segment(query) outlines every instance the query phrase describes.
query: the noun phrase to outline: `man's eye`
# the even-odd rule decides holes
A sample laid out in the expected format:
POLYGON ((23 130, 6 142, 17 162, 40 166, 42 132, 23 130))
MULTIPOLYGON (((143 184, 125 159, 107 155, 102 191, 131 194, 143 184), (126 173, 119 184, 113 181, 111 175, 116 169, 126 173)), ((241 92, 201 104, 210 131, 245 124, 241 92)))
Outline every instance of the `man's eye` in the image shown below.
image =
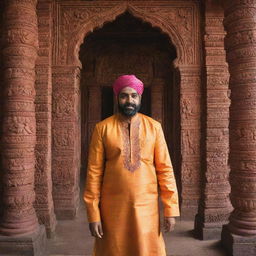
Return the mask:
POLYGON ((137 98, 138 95, 137 94, 133 94, 132 96, 133 98, 137 98))

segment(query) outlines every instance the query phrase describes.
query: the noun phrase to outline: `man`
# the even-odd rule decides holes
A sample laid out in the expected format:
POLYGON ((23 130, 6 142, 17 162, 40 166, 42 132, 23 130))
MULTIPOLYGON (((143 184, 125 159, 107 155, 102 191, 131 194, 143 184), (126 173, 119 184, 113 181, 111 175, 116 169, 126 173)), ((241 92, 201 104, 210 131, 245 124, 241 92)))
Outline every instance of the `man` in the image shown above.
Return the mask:
POLYGON ((145 115, 138 113, 140 107, 143 90, 143 83, 133 75, 122 75, 114 82, 113 89, 117 100, 119 112, 112 116, 98 123, 95 128, 92 137, 89 153, 86 187, 84 195, 91 234, 96 237, 93 256, 166 256, 165 247, 160 229, 159 220, 158 189, 164 206, 164 225, 165 231, 170 231, 174 228, 175 222, 174 216, 179 216, 178 198, 176 185, 168 150, 160 123, 145 115))

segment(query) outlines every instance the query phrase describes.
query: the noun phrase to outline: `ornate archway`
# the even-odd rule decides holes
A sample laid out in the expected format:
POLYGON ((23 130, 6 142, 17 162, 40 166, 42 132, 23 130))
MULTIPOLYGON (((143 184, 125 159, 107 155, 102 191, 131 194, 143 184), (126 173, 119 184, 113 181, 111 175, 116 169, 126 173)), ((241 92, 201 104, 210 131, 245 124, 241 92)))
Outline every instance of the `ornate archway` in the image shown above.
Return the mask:
POLYGON ((80 116, 79 107, 80 101, 79 78, 81 64, 78 57, 78 52, 81 44, 88 33, 104 25, 104 23, 113 21, 118 16, 127 11, 136 17, 160 29, 163 33, 167 34, 176 48, 177 56, 175 63, 179 70, 181 78, 180 84, 181 134, 181 153, 182 157, 181 170, 182 194, 182 217, 194 217, 197 210, 198 201, 200 196, 200 119, 200 81, 200 51, 199 6, 193 2, 183 1, 169 2, 165 1, 153 2, 145 4, 138 1, 98 2, 79 2, 61 1, 55 3, 54 9, 56 17, 53 47, 53 106, 52 113, 53 151, 52 161, 53 181, 53 195, 56 215, 60 218, 69 218, 75 216, 79 195, 79 186, 78 181, 80 166, 80 116))

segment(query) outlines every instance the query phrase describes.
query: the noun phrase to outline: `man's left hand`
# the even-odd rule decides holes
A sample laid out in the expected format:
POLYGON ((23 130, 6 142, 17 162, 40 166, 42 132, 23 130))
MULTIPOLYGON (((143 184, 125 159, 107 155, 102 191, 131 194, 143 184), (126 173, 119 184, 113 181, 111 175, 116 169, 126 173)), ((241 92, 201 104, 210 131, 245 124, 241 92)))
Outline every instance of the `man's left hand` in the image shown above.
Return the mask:
POLYGON ((173 231, 175 226, 175 218, 173 217, 164 217, 164 231, 167 232, 173 231))

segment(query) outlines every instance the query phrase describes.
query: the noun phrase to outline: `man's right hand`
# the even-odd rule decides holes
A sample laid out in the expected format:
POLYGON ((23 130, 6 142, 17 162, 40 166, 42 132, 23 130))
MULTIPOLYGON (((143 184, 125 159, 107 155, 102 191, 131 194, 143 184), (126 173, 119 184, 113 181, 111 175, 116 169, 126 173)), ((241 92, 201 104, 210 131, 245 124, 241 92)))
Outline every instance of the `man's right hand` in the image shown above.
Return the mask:
POLYGON ((102 226, 101 222, 91 222, 93 223, 89 223, 89 228, 92 236, 96 237, 97 238, 102 238, 103 234, 102 226))

